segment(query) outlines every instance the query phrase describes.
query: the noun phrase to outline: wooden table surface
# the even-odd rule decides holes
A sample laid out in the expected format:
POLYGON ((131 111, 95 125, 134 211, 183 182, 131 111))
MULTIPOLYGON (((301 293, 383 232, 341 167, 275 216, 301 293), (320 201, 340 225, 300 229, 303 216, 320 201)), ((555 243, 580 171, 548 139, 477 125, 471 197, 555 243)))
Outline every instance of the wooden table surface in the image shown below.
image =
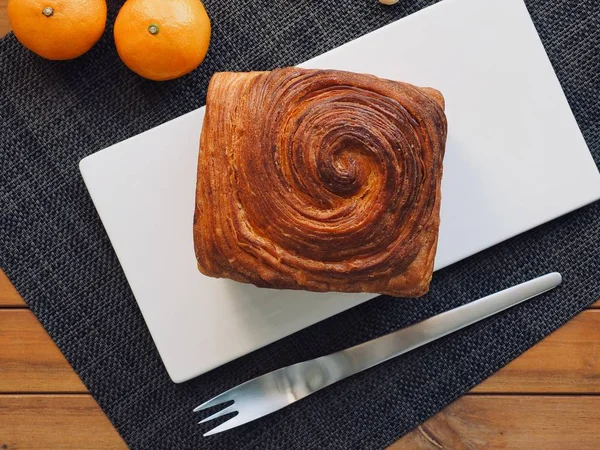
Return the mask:
MULTIPOLYGON (((600 301, 559 330, 390 447, 394 450, 407 449, 485 449, 570 450, 600 450, 600 433, 595 431, 600 418, 600 301)), ((19 449, 126 449, 125 444, 45 331, 17 293, 4 274, 0 270, 0 448, 4 450, 19 449)), ((0 37, 10 31, 6 13, 7 0, 0 0, 0 37)))

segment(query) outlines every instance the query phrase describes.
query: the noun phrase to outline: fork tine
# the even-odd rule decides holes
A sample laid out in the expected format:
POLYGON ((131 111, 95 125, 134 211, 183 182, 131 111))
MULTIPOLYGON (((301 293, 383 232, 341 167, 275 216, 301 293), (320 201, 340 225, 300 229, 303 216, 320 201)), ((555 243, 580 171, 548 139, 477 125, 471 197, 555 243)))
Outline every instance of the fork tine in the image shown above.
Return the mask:
POLYGON ((241 413, 227 421, 207 432, 203 435, 204 437, 219 433, 239 426, 244 424, 249 421, 241 413))
POLYGON ((233 389, 222 393, 198 406, 193 410, 194 413, 229 401, 233 400, 234 395, 233 394, 233 389))
POLYGON ((231 413, 236 412, 237 408, 236 409, 235 404, 233 404, 223 409, 212 415, 205 418, 198 423, 201 424, 231 413))

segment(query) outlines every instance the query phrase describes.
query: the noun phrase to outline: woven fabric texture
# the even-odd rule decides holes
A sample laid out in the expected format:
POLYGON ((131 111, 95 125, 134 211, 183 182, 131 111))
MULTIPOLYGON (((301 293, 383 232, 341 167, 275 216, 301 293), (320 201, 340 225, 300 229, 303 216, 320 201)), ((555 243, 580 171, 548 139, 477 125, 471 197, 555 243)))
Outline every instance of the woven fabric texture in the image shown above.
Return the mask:
MULTIPOLYGON (((11 34, 0 42, 0 264, 131 448, 138 449, 373 449, 387 446, 530 347, 600 297, 600 204, 596 203, 540 227, 437 273, 428 296, 413 301, 396 301, 382 297, 362 305, 183 384, 170 382, 78 171, 80 158, 203 105, 210 74, 219 70, 253 70, 296 64, 436 2, 425 0, 403 0, 394 7, 385 7, 373 0, 350 0, 340 3, 310 0, 205 0, 214 25, 212 46, 205 64, 192 74, 174 82, 158 83, 146 81, 127 70, 117 59, 110 24, 101 42, 81 59, 62 63, 48 62, 23 49, 11 34), (200 402, 250 378, 284 365, 335 351, 407 325, 470 300, 552 270, 562 271, 565 285, 547 295, 338 384, 247 427, 205 438, 191 410, 200 402)), ((600 164, 600 3, 596 0, 525 0, 596 162, 600 164)), ((109 24, 113 23, 121 1, 109 1, 109 24)))

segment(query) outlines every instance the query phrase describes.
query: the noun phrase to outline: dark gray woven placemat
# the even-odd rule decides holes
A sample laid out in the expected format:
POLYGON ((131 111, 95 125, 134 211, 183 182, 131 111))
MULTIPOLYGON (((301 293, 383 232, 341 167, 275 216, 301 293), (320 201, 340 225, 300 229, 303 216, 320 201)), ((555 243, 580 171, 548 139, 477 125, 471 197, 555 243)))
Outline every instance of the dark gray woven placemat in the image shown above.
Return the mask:
MULTIPOLYGON (((130 446, 137 449, 205 449, 380 448, 388 445, 531 346, 600 297, 600 205, 596 203, 437 273, 430 294, 420 300, 398 301, 380 297, 182 385, 172 384, 164 369, 79 174, 76 163, 85 156, 202 105, 208 80, 213 71, 263 69, 298 63, 435 2, 431 0, 402 0, 394 7, 383 7, 374 0, 323 1, 309 0, 205 0, 214 28, 211 52, 200 70, 178 81, 159 84, 143 80, 127 70, 117 59, 110 27, 99 45, 80 60, 62 63, 46 62, 23 49, 11 35, 0 42, 0 264, 130 446), (205 439, 190 410, 198 403, 238 383, 272 369, 349 346, 550 270, 561 270, 566 281, 561 288, 506 313, 350 379, 254 424, 205 439)), ((600 160, 600 4, 595 0, 526 0, 529 9, 597 164, 600 160)), ((110 24, 122 2, 109 1, 110 24)))

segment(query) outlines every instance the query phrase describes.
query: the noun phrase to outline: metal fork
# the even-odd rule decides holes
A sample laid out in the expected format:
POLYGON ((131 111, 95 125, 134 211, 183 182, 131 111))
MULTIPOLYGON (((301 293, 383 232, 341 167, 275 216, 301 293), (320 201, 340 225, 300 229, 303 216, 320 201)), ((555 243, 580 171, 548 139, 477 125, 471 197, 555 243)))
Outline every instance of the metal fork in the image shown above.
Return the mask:
POLYGON ((291 365, 271 372, 243 383, 211 399, 192 410, 196 412, 228 402, 233 401, 233 404, 200 421, 202 423, 236 412, 236 416, 223 423, 203 435, 207 436, 222 432, 247 423, 276 411, 336 382, 447 335, 554 288, 563 281, 559 273, 554 272, 515 286, 437 315, 418 323, 364 343, 329 355, 291 365))

